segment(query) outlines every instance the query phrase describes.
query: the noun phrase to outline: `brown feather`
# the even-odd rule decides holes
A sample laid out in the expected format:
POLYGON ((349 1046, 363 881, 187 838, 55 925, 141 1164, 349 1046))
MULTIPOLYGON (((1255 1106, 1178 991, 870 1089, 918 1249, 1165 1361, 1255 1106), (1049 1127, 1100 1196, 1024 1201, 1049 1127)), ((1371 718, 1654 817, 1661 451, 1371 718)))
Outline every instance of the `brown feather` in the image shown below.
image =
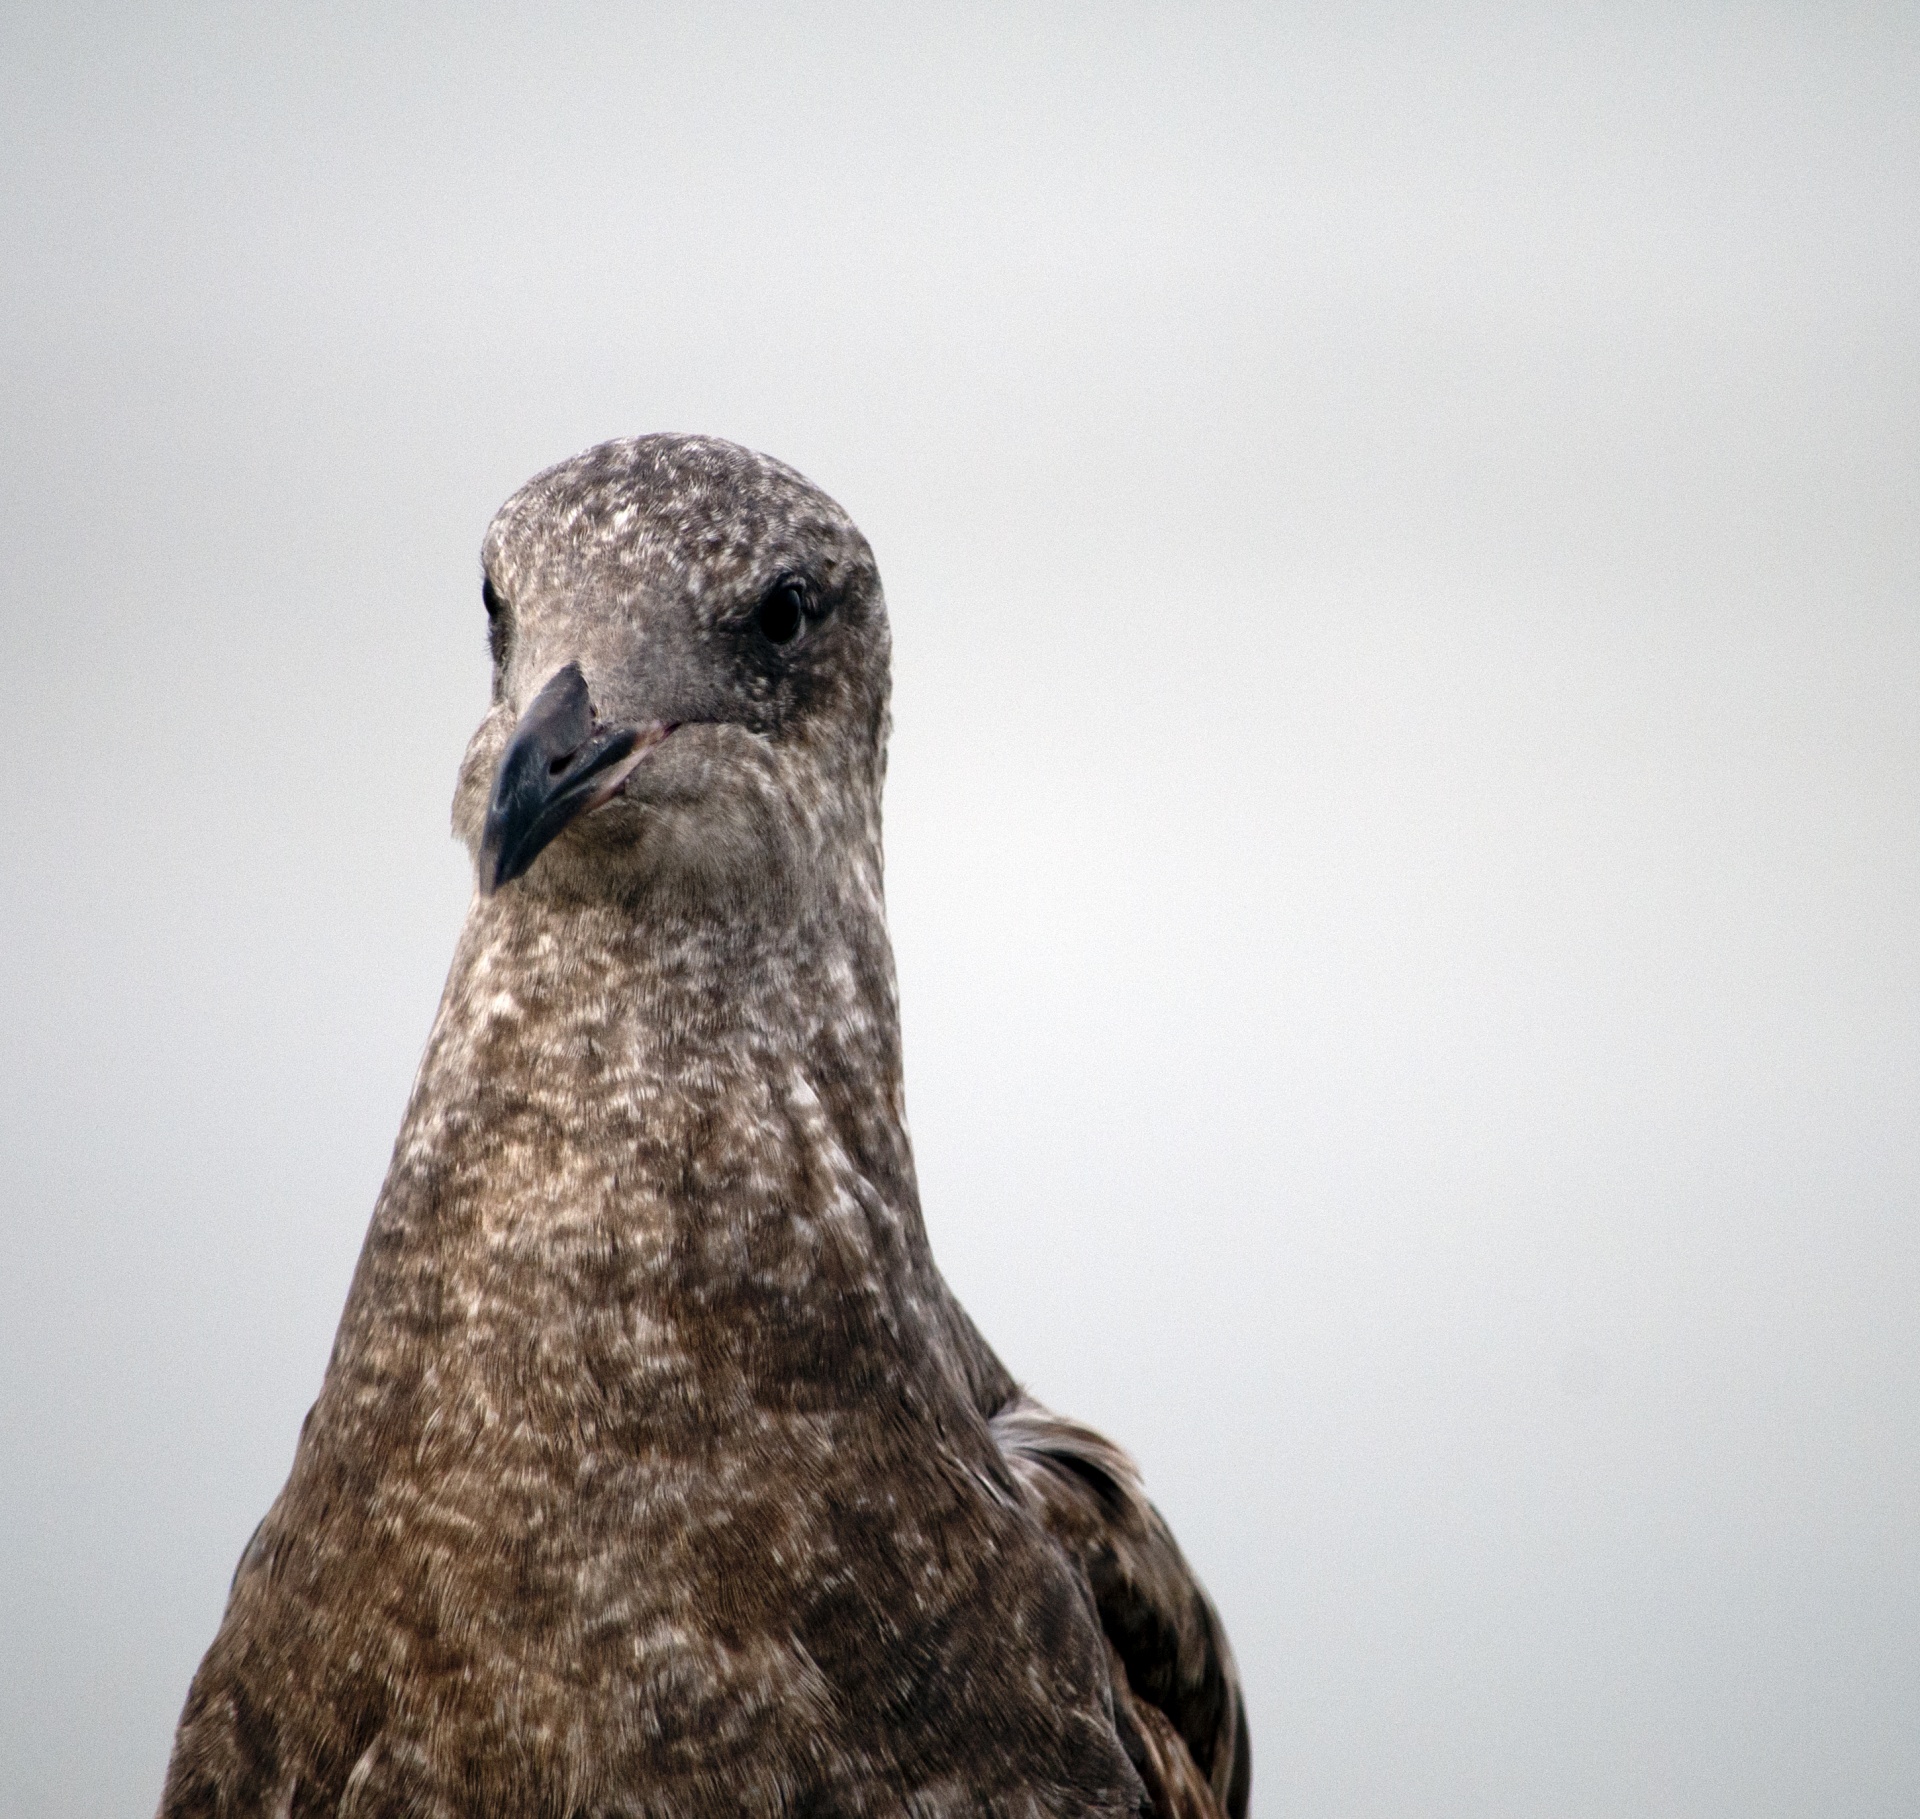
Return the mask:
POLYGON ((1219 1616, 1186 1562, 1163 1518, 1146 1497, 1133 1460, 1105 1437, 1022 1396, 992 1417, 993 1432, 1021 1484, 1084 1577, 1107 1639, 1117 1706, 1134 1729, 1130 1753, 1154 1797, 1156 1813, 1245 1818, 1250 1774, 1250 1749, 1237 1673, 1219 1616))

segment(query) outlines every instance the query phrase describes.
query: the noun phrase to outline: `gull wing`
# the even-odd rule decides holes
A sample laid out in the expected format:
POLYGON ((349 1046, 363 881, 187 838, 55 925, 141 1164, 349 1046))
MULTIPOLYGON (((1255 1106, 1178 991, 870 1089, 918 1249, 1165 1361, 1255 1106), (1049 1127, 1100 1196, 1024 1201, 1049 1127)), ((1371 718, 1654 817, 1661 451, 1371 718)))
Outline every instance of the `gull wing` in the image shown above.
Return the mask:
POLYGON ((990 1418, 991 1429, 1024 1494, 1087 1581, 1107 1642, 1113 1673, 1115 1718, 1124 1744, 1152 1797, 1157 1819, 1246 1819, 1250 1773, 1249 1733, 1238 1677, 1222 1622, 1158 1511, 1148 1502, 1134 1461, 1106 1438, 1022 1395, 990 1418))

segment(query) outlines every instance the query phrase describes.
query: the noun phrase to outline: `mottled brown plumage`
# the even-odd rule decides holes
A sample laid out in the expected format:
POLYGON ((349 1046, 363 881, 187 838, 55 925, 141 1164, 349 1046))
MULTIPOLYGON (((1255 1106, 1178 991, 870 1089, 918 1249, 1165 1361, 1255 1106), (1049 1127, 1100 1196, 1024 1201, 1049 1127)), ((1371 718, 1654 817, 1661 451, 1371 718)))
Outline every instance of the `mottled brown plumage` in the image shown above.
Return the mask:
POLYGON ((949 1293, 927 1250, 908 1143, 879 845, 890 639, 872 554, 841 510, 788 468, 717 440, 653 437, 604 445, 535 479, 500 511, 484 544, 496 666, 493 704, 463 762, 454 820, 480 866, 476 892, 317 1400, 284 1489, 241 1558, 222 1626, 189 1691, 161 1804, 163 1815, 475 1815, 1244 1814, 1247 1730, 1223 1630, 1123 1454, 1027 1401, 949 1293))

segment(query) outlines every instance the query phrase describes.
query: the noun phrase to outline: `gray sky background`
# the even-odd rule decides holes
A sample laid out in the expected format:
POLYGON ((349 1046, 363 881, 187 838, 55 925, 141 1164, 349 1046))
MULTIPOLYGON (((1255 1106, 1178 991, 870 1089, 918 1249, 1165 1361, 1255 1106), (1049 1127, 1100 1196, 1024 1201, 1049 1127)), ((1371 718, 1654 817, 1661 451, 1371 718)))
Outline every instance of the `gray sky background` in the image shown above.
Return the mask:
POLYGON ((888 872, 925 1211, 943 1264, 989 1335, 1042 1395, 1126 1441, 1228 1616, 1251 1694, 1261 1815, 1911 1816, 1920 1779, 1920 14, 1913 6, 1540 7, 26 7, 0 13, 0 654, 10 730, 0 875, 0 1814, 144 1814, 239 1547, 285 1475, 399 1119, 469 887, 445 823, 456 761, 487 690, 476 546, 491 509, 529 473, 609 434, 694 428, 768 448, 816 478, 863 523, 887 576, 898 653, 888 872))

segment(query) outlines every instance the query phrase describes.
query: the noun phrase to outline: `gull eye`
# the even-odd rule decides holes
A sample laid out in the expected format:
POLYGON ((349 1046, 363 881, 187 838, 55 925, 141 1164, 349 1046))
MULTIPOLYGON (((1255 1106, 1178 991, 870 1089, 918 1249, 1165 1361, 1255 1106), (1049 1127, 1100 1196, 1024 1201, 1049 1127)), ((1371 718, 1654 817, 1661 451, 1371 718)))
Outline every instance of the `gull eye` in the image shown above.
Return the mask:
POLYGON ((483 577, 482 602, 487 614, 489 650, 496 669, 503 665, 508 652, 510 637, 510 626, 505 603, 489 577, 483 577))
POLYGON ((774 645, 787 645, 795 639, 802 628, 807 613, 808 597, 804 583, 794 578, 784 578, 770 589, 755 613, 755 624, 764 636, 774 645))

